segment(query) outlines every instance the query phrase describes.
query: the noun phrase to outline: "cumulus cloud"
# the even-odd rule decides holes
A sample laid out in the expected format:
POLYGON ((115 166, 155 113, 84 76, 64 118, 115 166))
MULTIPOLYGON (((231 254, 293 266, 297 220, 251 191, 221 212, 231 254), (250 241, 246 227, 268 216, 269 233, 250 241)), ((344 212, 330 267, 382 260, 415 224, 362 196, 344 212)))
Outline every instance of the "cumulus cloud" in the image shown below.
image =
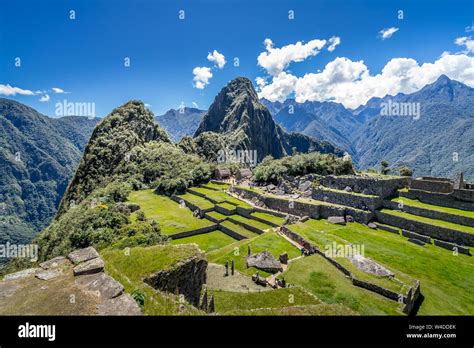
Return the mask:
POLYGON ((346 107, 354 109, 364 104, 372 97, 382 97, 399 93, 412 93, 435 81, 440 75, 444 74, 453 79, 474 87, 474 58, 464 54, 445 54, 433 63, 424 63, 420 65, 416 60, 409 58, 395 58, 386 63, 380 74, 372 75, 363 61, 353 61, 347 58, 339 57, 328 63, 322 71, 317 73, 309 73, 299 78, 284 72, 273 78, 271 82, 262 87, 259 93, 259 97, 268 99, 272 101, 283 101, 293 93, 297 102, 314 101, 333 101, 341 103, 346 107))
POLYGON ((341 42, 340 37, 334 36, 327 41, 329 42, 328 51, 333 52, 335 50, 336 46, 340 44, 341 42))
POLYGON ((465 32, 473 32, 474 30, 474 24, 471 24, 473 25, 468 26, 465 28, 465 32))
POLYGON ((208 86, 210 80, 213 76, 209 67, 195 67, 193 70, 194 79, 193 77, 194 85, 194 87, 198 89, 204 89, 207 84, 208 86))
POLYGON ((291 62, 300 62, 311 56, 316 56, 326 44, 326 40, 317 40, 319 39, 312 40, 305 44, 298 41, 297 43, 284 46, 280 48, 275 48, 271 39, 267 38, 264 43, 267 52, 263 52, 257 57, 258 65, 265 69, 267 73, 273 76, 278 76, 291 62))
POLYGON ((390 38, 393 34, 399 30, 399 28, 393 27, 389 27, 391 28, 382 29, 379 33, 379 37, 383 40, 390 38))
POLYGON ((470 37, 459 37, 454 40, 455 44, 461 46, 465 46, 464 54, 465 53, 474 53, 474 40, 470 37))
POLYGON ((16 87, 12 87, 12 86, 8 84, 4 85, 5 84, 0 84, 0 95, 10 96, 14 96, 18 94, 21 95, 28 95, 26 96, 36 95, 33 91, 16 87))
POLYGON ((214 50, 213 52, 208 54, 207 59, 211 62, 212 62, 220 69, 222 69, 226 63, 225 56, 217 51, 218 50, 214 50))
POLYGON ((41 97, 39 100, 41 102, 47 102, 51 99, 50 98, 48 94, 46 94, 42 96, 41 97))

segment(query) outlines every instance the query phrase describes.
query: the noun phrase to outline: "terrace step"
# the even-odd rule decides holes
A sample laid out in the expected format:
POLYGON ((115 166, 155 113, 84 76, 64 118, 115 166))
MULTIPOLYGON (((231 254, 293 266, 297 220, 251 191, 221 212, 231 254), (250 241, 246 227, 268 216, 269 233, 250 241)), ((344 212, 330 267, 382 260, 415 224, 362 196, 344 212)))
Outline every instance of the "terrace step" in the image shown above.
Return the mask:
POLYGON ((474 212, 472 212, 454 208, 442 207, 406 198, 401 197, 391 200, 386 200, 382 203, 384 207, 395 210, 401 210, 410 214, 416 215, 432 219, 441 220, 457 224, 474 227, 474 212))
POLYGON ((258 234, 249 230, 242 226, 229 221, 225 221, 221 223, 219 223, 218 227, 221 231, 238 240, 246 239, 251 238, 258 236, 258 234))
POLYGON ((320 201, 332 203, 351 207, 364 210, 374 210, 379 209, 382 205, 383 200, 379 197, 374 195, 367 195, 359 193, 353 192, 348 192, 344 190, 339 190, 335 189, 327 188, 321 186, 313 189, 312 198, 320 201))
POLYGON ((385 209, 376 212, 377 220, 385 224, 391 225, 437 239, 454 243, 461 245, 474 246, 474 228, 462 225, 458 225, 440 220, 430 219, 395 210, 385 209))
POLYGON ((228 216, 227 220, 233 223, 240 225, 249 230, 255 233, 260 234, 264 233, 264 231, 272 228, 272 226, 266 224, 261 222, 238 215, 230 215, 232 216, 228 216))

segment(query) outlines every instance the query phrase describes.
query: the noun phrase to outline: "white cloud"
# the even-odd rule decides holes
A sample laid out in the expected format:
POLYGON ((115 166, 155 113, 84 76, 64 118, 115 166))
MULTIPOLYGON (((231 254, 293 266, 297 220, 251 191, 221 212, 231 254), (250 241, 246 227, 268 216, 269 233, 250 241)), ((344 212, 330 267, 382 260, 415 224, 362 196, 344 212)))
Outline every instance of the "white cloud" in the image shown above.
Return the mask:
POLYGON ((474 53, 474 40, 470 37, 459 37, 454 40, 455 44, 461 46, 465 46, 466 48, 464 51, 464 53, 474 53))
POLYGON ((192 103, 193 107, 198 109, 199 107, 197 103, 193 101, 192 103))
POLYGON ((193 70, 194 79, 193 77, 194 85, 194 87, 198 89, 204 89, 207 84, 208 86, 210 78, 214 77, 213 76, 209 67, 195 67, 193 70))
POLYGON ((391 28, 382 29, 379 33, 379 35, 383 41, 384 40, 390 38, 393 34, 399 30, 399 28, 393 27, 389 27, 391 28))
POLYGON ((325 101, 330 100, 341 103, 347 108, 355 108, 366 103, 371 97, 382 97, 399 93, 412 93, 435 81, 440 75, 444 74, 453 79, 474 87, 474 58, 463 54, 445 54, 433 63, 418 64, 413 58, 395 58, 386 63, 380 74, 372 75, 363 61, 353 61, 347 58, 339 57, 328 63, 320 73, 309 73, 300 78, 284 72, 273 78, 272 82, 264 86, 259 93, 259 97, 274 100, 284 101, 290 94, 294 93, 297 102, 312 101, 325 101))
POLYGON ((328 40, 329 44, 328 51, 333 52, 335 50, 336 46, 340 44, 341 42, 340 37, 334 36, 328 40))
POLYGON ((290 94, 294 91, 296 83, 298 82, 298 78, 290 73, 282 72, 273 78, 271 84, 265 85, 265 82, 259 85, 260 87, 259 98, 265 98, 271 101, 284 101, 287 97, 290 94))
POLYGON ((0 95, 10 96, 14 96, 18 94, 21 95, 29 95, 27 96, 36 95, 33 91, 17 87, 13 87, 9 84, 5 85, 4 84, 0 84, 0 95))
POLYGON ((267 73, 273 76, 277 76, 292 62, 300 62, 311 56, 317 55, 326 43, 326 40, 317 40, 319 39, 312 40, 305 44, 298 41, 297 43, 284 46, 280 48, 274 48, 272 40, 268 38, 263 41, 267 52, 263 52, 257 57, 258 65, 265 69, 267 73))
POLYGON ((474 30, 474 24, 473 24, 469 26, 468 25, 465 29, 465 32, 470 33, 468 32, 473 32, 474 30))
POLYGON ((220 69, 222 69, 226 63, 225 56, 217 51, 218 50, 214 50, 213 52, 208 54, 207 59, 211 62, 212 62, 220 69))
POLYGON ((50 98, 48 94, 46 94, 42 96, 41 97, 39 100, 41 102, 47 102, 51 99, 50 98))
POLYGON ((65 93, 65 91, 63 89, 55 87, 53 87, 52 90, 54 93, 61 94, 65 93))
POLYGON ((147 103, 145 103, 144 106, 148 108, 152 107, 152 105, 147 103))

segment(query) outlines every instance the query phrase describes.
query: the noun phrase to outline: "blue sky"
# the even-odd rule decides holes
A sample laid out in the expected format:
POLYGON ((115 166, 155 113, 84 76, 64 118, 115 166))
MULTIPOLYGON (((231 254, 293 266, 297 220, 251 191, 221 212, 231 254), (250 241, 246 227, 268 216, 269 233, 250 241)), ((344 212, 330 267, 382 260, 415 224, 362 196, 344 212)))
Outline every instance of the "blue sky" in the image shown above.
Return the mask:
MULTIPOLYGON (((353 62, 362 60, 371 75, 379 74, 391 58, 412 58, 420 64, 435 61, 446 51, 456 54, 462 51, 462 46, 453 42, 460 37, 471 37, 474 33, 465 28, 473 25, 473 1, 416 1, 412 0, 382 1, 322 1, 204 0, 198 1, 122 0, 106 1, 78 0, 68 1, 0 0, 2 10, 0 16, 0 84, 40 93, 33 95, 0 95, 23 102, 50 116, 54 116, 56 102, 66 100, 73 102, 95 102, 97 116, 103 117, 116 107, 131 99, 140 99, 149 104, 156 115, 177 107, 182 102, 189 107, 194 101, 201 108, 207 108, 221 88, 235 76, 247 76, 253 81, 260 76, 266 77, 270 86, 273 78, 257 61, 259 54, 265 51, 264 40, 270 37, 276 49, 300 41, 304 44, 314 39, 327 40, 335 35, 342 41, 333 52, 323 49, 300 62, 291 62, 284 71, 297 77, 323 70, 325 65, 339 57, 346 57, 353 62), (193 71, 194 67, 210 67, 213 76, 203 90, 193 86, 193 71), (205 58, 214 49, 224 55, 227 63, 221 70, 205 58), (378 33, 383 29, 391 27, 399 28, 391 37, 383 41, 378 33), (65 90, 67 94, 53 93, 53 86, 65 90), (38 101, 45 93, 51 98, 47 103, 38 101), (397 19, 397 10, 404 10, 404 20, 397 19), (131 67, 124 67, 124 57, 131 58, 131 67), (69 10, 75 10, 76 20, 69 20, 69 10), (185 20, 180 20, 178 16, 180 10, 185 10, 185 20), (21 57, 21 67, 15 67, 15 57, 21 57), (294 10, 294 20, 288 19, 288 10, 294 10), (240 67, 233 66, 234 56, 239 58, 240 67)), ((326 93, 339 101, 341 92, 331 90, 326 93)))

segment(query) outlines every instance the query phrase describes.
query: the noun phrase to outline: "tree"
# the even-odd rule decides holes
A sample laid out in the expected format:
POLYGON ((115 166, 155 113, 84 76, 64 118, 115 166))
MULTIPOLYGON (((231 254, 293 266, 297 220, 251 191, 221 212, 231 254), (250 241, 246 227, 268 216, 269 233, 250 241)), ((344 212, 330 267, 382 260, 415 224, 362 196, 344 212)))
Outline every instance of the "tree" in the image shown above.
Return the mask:
POLYGON ((380 162, 381 170, 381 174, 386 175, 388 175, 390 171, 389 167, 388 169, 389 163, 387 161, 383 160, 380 162))
POLYGON ((413 175, 413 170, 409 167, 405 165, 403 165, 399 167, 399 172, 401 176, 405 176, 410 177, 413 175))

